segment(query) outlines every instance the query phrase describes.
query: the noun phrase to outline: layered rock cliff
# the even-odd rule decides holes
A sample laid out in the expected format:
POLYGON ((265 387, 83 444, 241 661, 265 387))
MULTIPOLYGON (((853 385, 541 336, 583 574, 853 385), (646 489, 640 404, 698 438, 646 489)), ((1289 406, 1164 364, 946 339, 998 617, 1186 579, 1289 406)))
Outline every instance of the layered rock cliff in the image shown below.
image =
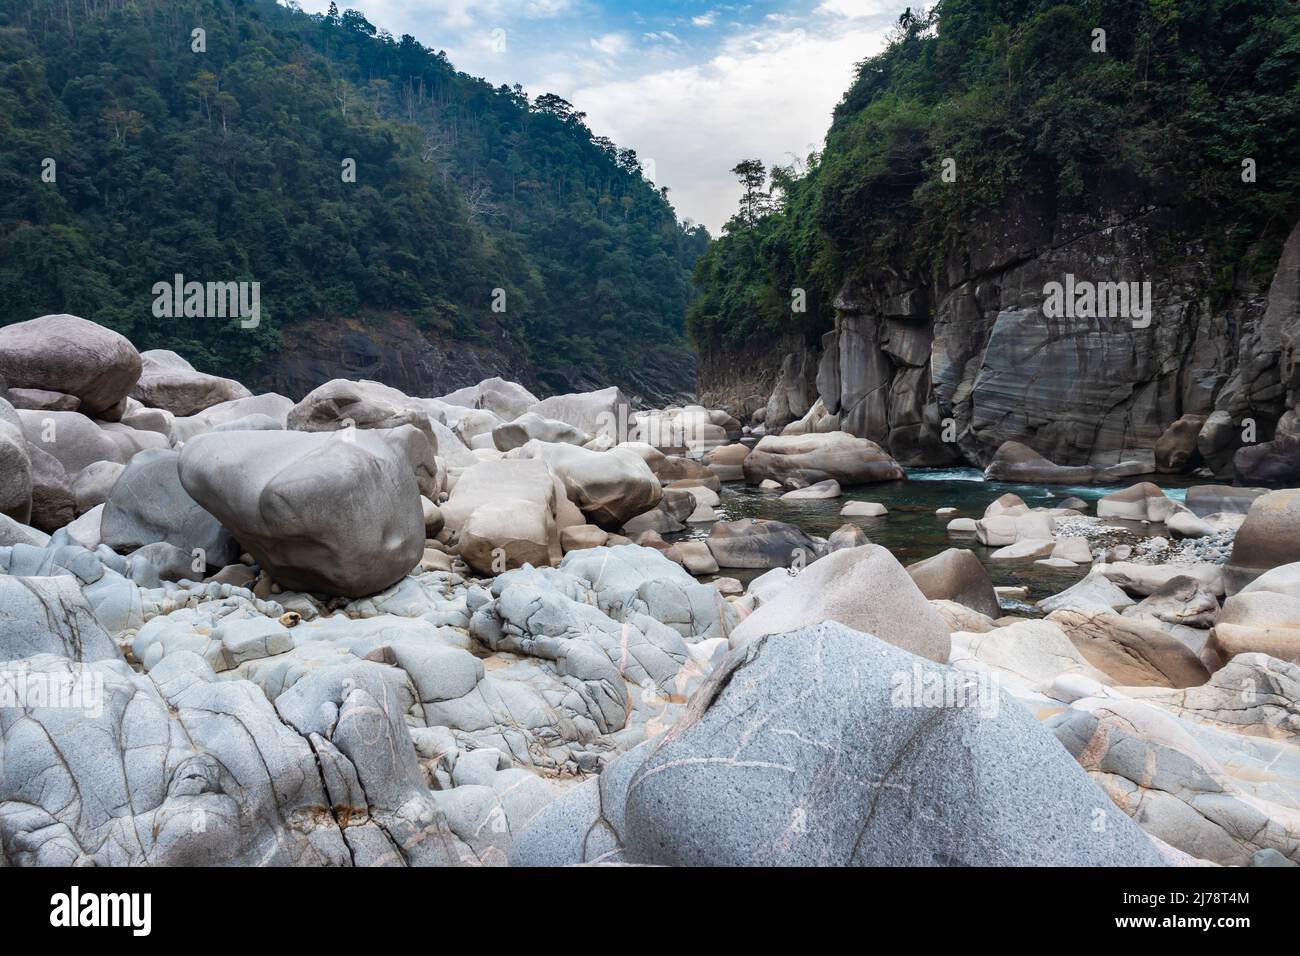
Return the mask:
MULTIPOLYGON (((766 429, 844 430, 879 442, 904 463, 920 466, 966 462, 983 467, 1005 441, 1020 441, 1060 464, 1108 465, 1133 458, 1154 463, 1156 445, 1175 422, 1201 419, 1196 435, 1202 448, 1182 463, 1232 475, 1237 447, 1268 442, 1297 400, 1300 323, 1300 225, 1291 232, 1270 282, 1247 279, 1225 290, 1207 265, 1206 246, 1215 242, 1183 208, 1140 197, 1094 218, 1060 214, 1032 202, 1017 201, 949 247, 935 278, 928 281, 883 270, 844 281, 836 298, 834 326, 815 344, 777 350, 767 364, 778 369, 759 415, 766 429), (1150 315, 1055 315, 1050 301, 1051 283, 1149 283, 1150 315)), ((701 363, 703 399, 734 399, 743 388, 716 378, 717 360, 701 363)), ((1285 479, 1243 463, 1245 475, 1273 482, 1285 479)), ((1268 448, 1245 456, 1268 457, 1268 448)))

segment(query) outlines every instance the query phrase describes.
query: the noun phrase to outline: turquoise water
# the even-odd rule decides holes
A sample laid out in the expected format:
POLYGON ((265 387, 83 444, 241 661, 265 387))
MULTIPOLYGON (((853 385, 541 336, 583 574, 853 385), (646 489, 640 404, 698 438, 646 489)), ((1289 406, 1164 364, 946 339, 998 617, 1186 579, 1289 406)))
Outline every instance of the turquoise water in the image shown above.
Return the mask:
MULTIPOLYGON (((905 565, 927 558, 951 547, 971 548, 986 566, 996 585, 1025 586, 1034 599, 1058 592, 1085 576, 1087 565, 1071 569, 1052 569, 1026 561, 990 561, 989 556, 995 549, 978 545, 973 534, 949 535, 945 525, 955 517, 981 518, 988 504, 1007 492, 1020 496, 1030 507, 1051 507, 1072 496, 1091 502, 1146 478, 1139 478, 1108 486, 1054 486, 985 481, 979 469, 910 469, 907 480, 847 488, 840 499, 780 501, 780 492, 769 492, 737 483, 724 484, 718 511, 727 521, 746 517, 785 521, 824 538, 847 522, 860 526, 872 542, 888 548, 905 565), (889 515, 878 518, 841 518, 838 513, 847 501, 875 501, 887 507, 889 515), (941 507, 957 507, 957 514, 939 517, 934 512, 941 507)), ((1183 500, 1188 486, 1196 483, 1167 476, 1152 476, 1171 498, 1183 500)), ((1107 524, 1122 525, 1138 537, 1161 533, 1164 526, 1107 520, 1107 524)), ((700 525, 679 537, 707 537, 709 525, 700 525)), ((745 580, 755 575, 724 569, 723 573, 745 580)))

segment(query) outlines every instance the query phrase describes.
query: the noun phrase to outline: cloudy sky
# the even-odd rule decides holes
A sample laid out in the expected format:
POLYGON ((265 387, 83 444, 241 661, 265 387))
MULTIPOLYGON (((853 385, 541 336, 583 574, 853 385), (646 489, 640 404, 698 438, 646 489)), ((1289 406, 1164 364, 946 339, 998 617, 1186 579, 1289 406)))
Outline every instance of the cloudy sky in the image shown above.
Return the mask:
MULTIPOLYGON (((342 0, 338 7, 359 9, 373 24, 398 36, 408 32, 426 46, 446 50, 456 68, 498 84, 520 83, 532 95, 555 92, 588 114, 587 123, 597 133, 635 150, 657 183, 668 187, 679 216, 704 223, 715 234, 735 209, 740 190, 728 170, 744 157, 784 164, 821 146, 832 110, 850 82, 854 64, 878 51, 908 0, 765 0, 734 4, 687 0, 342 0)), ((330 0, 299 0, 304 11, 324 12, 330 0)))

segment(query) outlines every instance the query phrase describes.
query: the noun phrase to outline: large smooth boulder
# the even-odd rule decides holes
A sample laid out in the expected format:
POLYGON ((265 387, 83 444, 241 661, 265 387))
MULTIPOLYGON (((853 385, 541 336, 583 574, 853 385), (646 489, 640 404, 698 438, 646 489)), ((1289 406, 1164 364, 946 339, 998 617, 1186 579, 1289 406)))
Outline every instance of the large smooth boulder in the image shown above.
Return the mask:
POLYGON ((1245 445, 1236 451, 1233 462, 1237 482, 1264 485, 1272 487, 1293 487, 1300 483, 1300 410, 1292 409, 1285 413, 1277 423, 1273 439, 1266 442, 1245 445))
POLYGON ((313 390, 290 410, 287 417, 287 428, 304 431, 332 431, 349 427, 359 429, 393 428, 409 425, 428 431, 428 415, 398 390, 374 382, 334 379, 313 390))
POLYGON ((1045 615, 1066 608, 1098 613, 1108 613, 1130 607, 1136 603, 1123 589, 1098 572, 1093 572, 1069 588, 1039 602, 1039 607, 1045 615))
POLYGON ((781 495, 781 500, 822 500, 838 498, 842 493, 839 483, 833 479, 829 479, 804 487, 795 489, 781 495))
POLYGON ((381 440, 368 440, 362 431, 350 441, 329 432, 217 432, 192 438, 180 453, 179 478, 186 492, 225 526, 283 588, 357 597, 375 593, 395 583, 420 562, 424 549, 424 524, 419 490, 408 460, 381 440))
POLYGON ((1260 582, 1269 583, 1262 575, 1246 589, 1226 599, 1218 616, 1208 643, 1208 654, 1216 655, 1219 662, 1225 663, 1241 653, 1263 653, 1283 661, 1300 660, 1300 594, 1294 595, 1285 591, 1274 591, 1256 587, 1260 582))
POLYGON ((214 405, 192 416, 174 417, 170 434, 175 442, 184 442, 196 436, 223 426, 234 426, 238 423, 258 422, 255 426, 248 426, 247 430, 266 430, 261 416, 273 419, 281 429, 286 428, 288 415, 294 404, 292 400, 276 393, 263 393, 214 405))
POLYGON ((1209 673, 1192 648, 1160 628, 1127 616, 1065 609, 1051 613, 1048 620, 1061 627, 1088 663, 1107 674, 1118 686, 1199 687, 1208 679, 1209 673))
POLYGON ((712 449, 704 456, 704 464, 723 482, 744 481, 744 463, 751 450, 747 445, 736 443, 712 449))
POLYGON ((1203 415, 1188 414, 1181 417, 1170 425, 1156 443, 1154 450, 1155 465, 1158 472, 1177 474, 1194 470, 1201 463, 1201 456, 1197 446, 1197 440, 1207 417, 1203 415))
POLYGON ((557 518, 558 502, 563 493, 544 460, 502 460, 481 462, 465 470, 458 480, 449 499, 442 507, 446 531, 455 541, 467 563, 479 574, 495 574, 527 564, 542 566, 557 564, 562 556, 560 541, 561 522, 557 518))
POLYGON ((31 462, 22 426, 22 422, 12 405, 0 398, 0 513, 23 523, 30 521, 32 502, 32 485, 31 462))
POLYGON ((90 321, 69 314, 54 314, 0 328, 0 377, 11 387, 44 389, 76 396, 81 402, 79 410, 88 416, 105 415, 130 394, 141 374, 142 364, 140 355, 130 341, 118 333, 90 321))
POLYGON ((1028 446, 1016 441, 1007 441, 1000 445, 985 470, 985 479, 1013 482, 1061 484, 1082 484, 1109 481, 1147 472, 1152 468, 1133 461, 1124 461, 1112 466, 1100 467, 1089 465, 1070 466, 1057 464, 1028 446))
POLYGON ((1300 561, 1300 489, 1288 489, 1271 492, 1256 499, 1251 505, 1245 521, 1235 536, 1232 553, 1223 569, 1226 594, 1234 594, 1266 571, 1276 567, 1300 561))
POLYGON ((633 437, 626 433, 628 426, 628 400, 617 387, 611 386, 604 389, 582 393, 575 393, 553 396, 532 405, 529 410, 543 417, 564 422, 583 432, 593 436, 604 434, 617 441, 633 437))
POLYGON ((949 629, 905 570, 887 549, 869 544, 861 547, 837 551, 812 563, 797 574, 793 581, 759 606, 733 631, 729 642, 734 649, 761 635, 784 632, 826 621, 835 621, 855 630, 862 631, 930 660, 947 663, 950 652, 949 629))
POLYGON ((1000 605, 990 577, 975 553, 967 549, 950 548, 932 557, 908 566, 906 571, 926 599, 954 601, 994 619, 1001 617, 1000 605))
POLYGON ((1030 714, 1002 692, 984 684, 973 687, 958 672, 836 623, 761 637, 730 655, 696 694, 684 716, 647 756, 628 786, 624 818, 627 861, 669 865, 1159 865, 1160 858, 1142 831, 1114 806, 1030 714))
POLYGON ((476 387, 475 407, 489 411, 506 421, 512 420, 524 414, 529 408, 538 403, 538 398, 522 385, 497 377, 493 377, 480 382, 476 387))
POLYGON ((1087 483, 1096 480, 1096 470, 1090 466, 1065 466, 1054 463, 1033 449, 1019 442, 1009 441, 1000 445, 985 470, 985 479, 990 480, 1041 483, 1087 483))
POLYGON ((533 440, 511 453, 514 458, 544 460, 563 484, 567 497, 580 509, 590 522, 610 530, 619 528, 626 520, 655 507, 664 493, 660 482, 641 456, 627 449, 615 448, 600 453, 571 445, 550 443, 533 440))
POLYGON ((1149 565, 1122 561, 1109 564, 1099 564, 1094 572, 1101 574, 1130 594, 1145 596, 1151 595, 1163 588, 1173 579, 1185 576, 1193 579, 1210 592, 1217 596, 1225 593, 1225 569, 1221 566, 1207 562, 1184 565, 1149 565))
POLYGON ((156 449, 143 452, 133 458, 117 478, 106 500, 101 523, 101 541, 118 552, 131 552, 155 542, 165 542, 191 554, 198 549, 206 565, 217 569, 230 563, 240 554, 230 532, 182 486, 178 463, 181 455, 172 449, 156 449))
POLYGON ((163 409, 177 416, 190 416, 221 403, 251 396, 251 392, 237 381, 197 371, 193 366, 176 352, 160 349, 141 352, 142 370, 131 396, 146 406, 163 409))
POLYGON ((29 446, 31 493, 30 524, 44 531, 52 532, 70 523, 77 516, 75 495, 71 479, 58 459, 36 446, 29 446))
POLYGON ((1099 518, 1111 517, 1130 520, 1157 522, 1163 522, 1179 511, 1182 506, 1168 498, 1160 487, 1150 482, 1142 482, 1103 497, 1096 503, 1096 513, 1099 518))
POLYGON ((798 527, 783 522, 746 518, 731 522, 719 521, 713 525, 707 543, 714 558, 722 568, 766 568, 787 567, 812 561, 818 553, 817 543, 798 527))
POLYGON ((126 466, 112 461, 94 462, 82 469, 72 478, 72 487, 78 515, 83 514, 95 507, 106 502, 126 466))
POLYGON ((75 412, 41 412, 26 410, 17 410, 25 439, 29 446, 39 448, 57 459, 69 474, 74 474, 93 462, 106 461, 124 462, 122 447, 111 434, 83 414, 75 412))
POLYGON ((492 442, 497 449, 504 452, 520 447, 535 439, 550 443, 562 443, 582 446, 591 440, 591 436, 564 422, 545 418, 535 413, 528 412, 513 420, 496 425, 491 431, 492 442))
POLYGON ((877 444, 865 438, 857 438, 844 431, 823 433, 793 436, 764 436, 744 460, 743 471, 747 484, 757 484, 766 479, 785 481, 792 478, 811 484, 833 478, 843 486, 904 479, 905 474, 901 466, 877 444))

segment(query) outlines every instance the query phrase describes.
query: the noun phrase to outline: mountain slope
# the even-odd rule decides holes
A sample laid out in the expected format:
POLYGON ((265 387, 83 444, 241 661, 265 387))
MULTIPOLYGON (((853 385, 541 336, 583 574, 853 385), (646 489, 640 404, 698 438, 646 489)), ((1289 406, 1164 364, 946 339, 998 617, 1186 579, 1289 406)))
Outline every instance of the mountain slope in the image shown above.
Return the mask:
POLYGON ((556 96, 536 98, 458 73, 443 55, 406 36, 395 39, 352 11, 312 17, 265 0, 111 0, 93 5, 5 0, 0 5, 0 263, 0 323, 71 311, 118 329, 143 347, 175 347, 203 369, 297 390, 344 364, 426 394, 476 381, 485 368, 521 379, 544 393, 616 381, 641 394, 690 390, 692 368, 681 338, 692 264, 709 238, 703 230, 679 226, 667 199, 641 175, 635 154, 592 135, 581 114, 556 96), (157 317, 152 288, 178 274, 196 282, 259 281, 262 322, 251 330, 230 319, 157 317), (46 159, 54 160, 55 182, 42 181, 46 159), (194 28, 203 28, 205 50, 195 52, 194 28))

